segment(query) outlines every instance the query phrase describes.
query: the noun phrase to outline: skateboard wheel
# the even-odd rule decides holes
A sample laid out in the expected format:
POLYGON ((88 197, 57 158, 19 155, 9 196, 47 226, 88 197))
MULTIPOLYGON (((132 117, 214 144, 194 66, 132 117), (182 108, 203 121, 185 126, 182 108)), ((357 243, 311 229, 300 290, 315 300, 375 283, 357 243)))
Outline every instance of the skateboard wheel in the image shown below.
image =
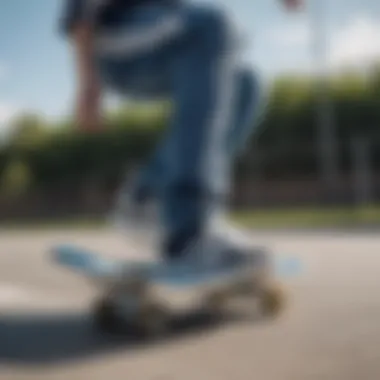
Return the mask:
POLYGON ((102 332, 111 333, 119 333, 123 328, 123 322, 120 316, 118 315, 116 305, 109 299, 101 299, 95 303, 93 312, 94 324, 96 329, 102 332))
POLYGON ((137 331, 140 336, 147 337, 159 337, 165 334, 168 328, 169 321, 168 314, 165 309, 156 305, 148 305, 143 307, 139 314, 137 322, 137 331))
POLYGON ((226 306, 229 295, 227 291, 225 290, 226 291, 221 291, 213 293, 206 298, 204 306, 206 310, 207 314, 209 314, 212 316, 217 316, 221 314, 224 310, 226 306))
POLYGON ((261 293, 259 297, 260 307, 261 312, 266 316, 271 317, 275 317, 283 310, 285 302, 285 293, 281 286, 277 284, 271 284, 273 285, 268 285, 262 289, 261 293))

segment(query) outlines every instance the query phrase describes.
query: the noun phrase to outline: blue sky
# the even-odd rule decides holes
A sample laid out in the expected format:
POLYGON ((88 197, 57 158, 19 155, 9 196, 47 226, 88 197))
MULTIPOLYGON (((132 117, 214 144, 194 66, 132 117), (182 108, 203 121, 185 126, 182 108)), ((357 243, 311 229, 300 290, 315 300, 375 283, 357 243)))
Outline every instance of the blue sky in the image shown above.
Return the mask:
MULTIPOLYGON (((68 46, 57 33, 57 23, 63 0, 0 0, 0 124, 4 127, 12 115, 22 110, 37 110, 52 118, 69 113, 72 107, 73 83, 72 64, 68 46)), ((268 78, 281 71, 309 71, 311 67, 310 43, 312 36, 307 12, 292 15, 284 12, 278 5, 276 0, 207 0, 226 7, 249 40, 243 59, 251 64, 255 64, 268 78)), ((380 3, 376 0, 308 0, 310 1, 326 1, 330 48, 328 56, 329 67, 337 69, 345 65, 364 67, 380 55, 380 3)))

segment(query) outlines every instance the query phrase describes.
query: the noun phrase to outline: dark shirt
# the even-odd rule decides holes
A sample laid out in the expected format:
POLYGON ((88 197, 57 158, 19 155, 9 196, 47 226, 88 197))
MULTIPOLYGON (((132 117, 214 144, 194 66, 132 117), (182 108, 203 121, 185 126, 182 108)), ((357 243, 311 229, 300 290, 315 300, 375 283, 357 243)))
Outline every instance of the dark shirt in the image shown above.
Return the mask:
POLYGON ((62 16, 60 22, 60 31, 66 35, 71 33, 72 29, 79 23, 84 22, 88 22, 96 26, 100 26, 112 25, 117 19, 119 14, 132 9, 137 6, 148 4, 174 4, 179 2, 181 0, 64 0, 64 7, 62 16))

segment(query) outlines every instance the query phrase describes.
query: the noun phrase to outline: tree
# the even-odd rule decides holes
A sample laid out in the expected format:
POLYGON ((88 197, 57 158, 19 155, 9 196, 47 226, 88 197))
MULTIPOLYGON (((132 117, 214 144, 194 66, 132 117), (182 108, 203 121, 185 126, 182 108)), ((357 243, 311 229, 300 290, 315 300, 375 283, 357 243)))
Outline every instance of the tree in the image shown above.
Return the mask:
POLYGON ((10 161, 3 171, 0 183, 0 189, 2 194, 8 198, 14 198, 25 194, 29 189, 31 185, 32 181, 32 174, 29 169, 28 165, 21 161, 17 160, 12 160, 14 161, 10 161))
POLYGON ((39 115, 32 113, 23 113, 15 117, 11 122, 11 131, 9 139, 9 145, 16 149, 20 149, 32 147, 37 147, 46 141, 49 135, 49 131, 43 119, 39 115))

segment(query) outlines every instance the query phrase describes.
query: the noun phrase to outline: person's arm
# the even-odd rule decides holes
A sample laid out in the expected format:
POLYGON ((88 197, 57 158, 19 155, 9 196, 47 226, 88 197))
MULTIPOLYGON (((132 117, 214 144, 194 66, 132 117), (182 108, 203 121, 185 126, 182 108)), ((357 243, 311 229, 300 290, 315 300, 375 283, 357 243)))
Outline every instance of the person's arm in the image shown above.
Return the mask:
POLYGON ((77 120, 79 128, 88 131, 94 131, 99 129, 101 122, 101 91, 93 57, 93 32, 91 26, 85 23, 81 23, 74 28, 72 34, 72 42, 74 55, 76 63, 77 83, 77 120))
POLYGON ((97 74, 95 67, 94 56, 93 21, 94 9, 90 8, 93 3, 91 0, 65 0, 63 12, 60 25, 60 30, 70 40, 74 57, 77 82, 76 113, 78 126, 83 130, 92 131, 96 130, 100 127, 101 101, 101 91, 97 74))

